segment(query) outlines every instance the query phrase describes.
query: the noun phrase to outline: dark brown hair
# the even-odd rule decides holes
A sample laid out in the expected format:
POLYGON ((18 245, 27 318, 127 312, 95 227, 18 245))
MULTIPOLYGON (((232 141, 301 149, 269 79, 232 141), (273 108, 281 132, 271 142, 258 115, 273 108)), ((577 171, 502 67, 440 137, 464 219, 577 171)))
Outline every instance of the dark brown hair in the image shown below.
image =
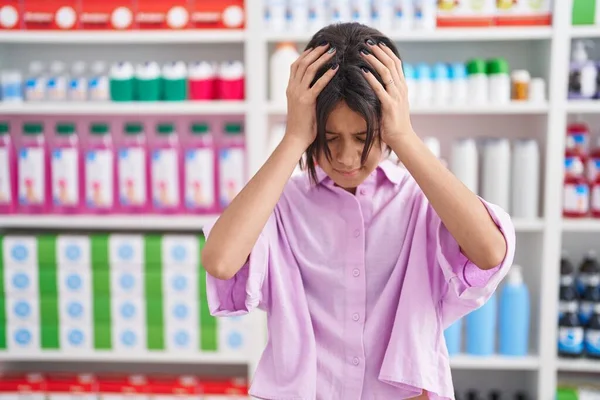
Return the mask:
POLYGON ((336 48, 336 52, 329 62, 318 71, 311 86, 329 69, 335 64, 339 65, 339 70, 318 96, 316 104, 317 133, 315 141, 309 146, 306 152, 306 167, 313 182, 317 181, 315 166, 318 155, 323 152, 328 160, 331 160, 331 154, 326 141, 325 129, 327 120, 331 112, 341 100, 345 102, 350 109, 359 114, 365 119, 367 127, 366 139, 361 158, 361 163, 365 162, 374 143, 379 142, 380 138, 379 122, 381 118, 381 104, 376 94, 366 79, 361 68, 366 68, 383 84, 382 78, 371 66, 360 53, 363 49, 370 52, 367 40, 371 39, 377 44, 382 43, 389 47, 399 58, 399 53, 394 43, 387 37, 377 30, 358 23, 340 23, 327 26, 318 31, 307 44, 306 48, 313 48, 325 43, 336 48))

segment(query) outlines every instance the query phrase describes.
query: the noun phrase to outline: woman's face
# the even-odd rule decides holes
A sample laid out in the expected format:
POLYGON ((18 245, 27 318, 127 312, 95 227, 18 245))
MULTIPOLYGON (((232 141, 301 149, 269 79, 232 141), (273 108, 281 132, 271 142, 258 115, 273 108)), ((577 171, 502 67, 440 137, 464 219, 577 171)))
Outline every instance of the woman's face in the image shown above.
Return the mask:
POLYGON ((326 139, 331 155, 330 162, 322 151, 318 156, 318 164, 323 170, 334 182, 338 186, 353 193, 357 187, 373 172, 381 160, 383 152, 380 141, 375 141, 369 153, 365 164, 361 166, 361 156, 365 143, 367 127, 366 122, 361 115, 352 110, 342 101, 331 111, 326 124, 326 139))

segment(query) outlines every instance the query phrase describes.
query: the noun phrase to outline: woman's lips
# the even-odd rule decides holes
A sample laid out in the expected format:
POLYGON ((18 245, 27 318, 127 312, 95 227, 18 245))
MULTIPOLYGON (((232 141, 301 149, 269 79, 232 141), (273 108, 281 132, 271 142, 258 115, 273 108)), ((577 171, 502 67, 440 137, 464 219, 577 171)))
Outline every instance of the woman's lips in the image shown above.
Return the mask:
POLYGON ((352 177, 356 175, 359 171, 361 169, 355 169, 353 170, 346 171, 344 170, 336 170, 337 172, 343 176, 348 177, 352 177))

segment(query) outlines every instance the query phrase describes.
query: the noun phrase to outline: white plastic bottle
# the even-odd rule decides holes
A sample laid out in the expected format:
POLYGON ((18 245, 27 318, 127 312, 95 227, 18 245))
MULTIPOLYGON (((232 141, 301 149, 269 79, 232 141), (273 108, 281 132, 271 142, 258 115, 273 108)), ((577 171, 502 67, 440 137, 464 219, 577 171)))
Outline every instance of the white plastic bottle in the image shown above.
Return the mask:
POLYGON ((329 0, 330 14, 330 23, 348 22, 351 21, 351 5, 350 0, 329 0))
POLYGON ((288 43, 286 42, 278 44, 275 51, 271 57, 270 62, 270 98, 271 102, 279 104, 287 104, 286 92, 290 75, 290 66, 299 56, 299 54, 294 43, 288 43))
POLYGON ((524 139, 515 141, 513 148, 511 179, 511 216, 516 218, 533 219, 538 218, 539 191, 540 181, 540 158, 538 144, 536 140, 532 139, 524 139))
POLYGON ((586 42, 580 40, 574 42, 573 47, 572 58, 570 67, 569 82, 569 89, 568 94, 570 99, 592 99, 597 92, 597 83, 596 83, 598 72, 595 63, 589 59, 585 46, 586 42))
POLYGON ((416 66, 416 79, 417 77, 416 86, 417 86, 416 101, 415 101, 418 106, 430 106, 432 102, 433 98, 433 89, 432 72, 429 64, 421 63, 416 66))
POLYGON ((0 82, 1 86, 0 95, 0 100, 4 102, 21 103, 23 100, 23 93, 22 89, 23 83, 23 78, 21 72, 17 70, 5 70, 0 72, 0 82))
POLYGON ((446 64, 442 63, 436 63, 433 68, 433 103, 437 105, 443 106, 447 106, 450 102, 451 90, 451 83, 449 75, 449 70, 446 64))
POLYGON ((395 13, 394 0, 373 0, 372 25, 377 29, 381 31, 385 34, 389 34, 394 27, 395 13))
POLYGON ((424 30, 432 30, 436 28, 437 2, 436 0, 414 0, 414 28, 424 30))
POLYGON ((320 29, 326 25, 327 21, 327 10, 325 2, 322 0, 308 0, 308 27, 309 31, 314 32, 320 29))
POLYGON ((68 99, 71 101, 86 101, 88 97, 87 95, 88 87, 87 78, 85 74, 86 66, 83 61, 74 62, 71 69, 72 73, 69 83, 68 88, 68 99))
POLYGON ((477 145, 474 139, 470 138, 456 140, 452 145, 452 149, 450 163, 450 169, 455 176, 469 189, 475 194, 479 194, 479 187, 478 183, 479 177, 478 171, 479 157, 477 145))
POLYGON ((505 210, 510 210, 510 190, 511 152, 509 140, 502 138, 490 139, 485 141, 483 150, 482 187, 482 196, 485 200, 497 205, 505 210))
POLYGON ((455 106, 459 105, 463 105, 467 103, 468 93, 468 88, 466 66, 462 63, 453 63, 450 67, 450 73, 451 97, 450 101, 451 105, 455 106))
POLYGON ((506 104, 510 102, 511 98, 511 78, 509 72, 509 66, 505 59, 501 58, 495 58, 488 62, 489 97, 490 103, 497 104, 506 104))
POLYGON ((67 83, 68 79, 67 75, 65 71, 65 64, 60 61, 53 61, 50 66, 50 74, 49 78, 47 82, 47 99, 50 101, 63 101, 67 99, 67 83))
POLYGON ((371 4, 371 0, 353 0, 351 5, 352 9, 352 21, 367 25, 371 25, 371 17, 372 11, 371 4))
POLYGON ((288 27, 293 31, 298 32, 306 32, 308 28, 309 20, 308 0, 289 0, 289 10, 287 22, 288 27))
POLYGON ((475 105, 479 105, 486 104, 489 100, 489 88, 488 77, 486 73, 486 62, 482 59, 472 59, 467 63, 468 85, 468 103, 475 105))
POLYGON ((26 81, 24 91, 24 96, 26 101, 43 101, 46 96, 46 78, 44 74, 44 64, 40 61, 34 61, 29 64, 29 74, 26 81))
POLYGON ((265 9, 265 21, 267 29, 274 32, 282 32, 286 29, 287 21, 287 15, 288 11, 287 6, 287 0, 266 0, 265 9))
POLYGON ((393 0, 393 8, 394 6, 393 19, 392 24, 394 29, 405 31, 407 31, 414 28, 415 24, 415 5, 414 0, 393 0))
POLYGON ((97 61, 91 64, 91 72, 90 77, 88 83, 88 96, 90 100, 95 101, 108 101, 110 96, 109 89, 109 80, 107 72, 107 68, 106 63, 101 61, 97 61))
POLYGON ((411 64, 403 63, 402 66, 406 84, 407 84, 408 97, 409 105, 415 104, 418 90, 417 84, 416 73, 414 68, 411 64))

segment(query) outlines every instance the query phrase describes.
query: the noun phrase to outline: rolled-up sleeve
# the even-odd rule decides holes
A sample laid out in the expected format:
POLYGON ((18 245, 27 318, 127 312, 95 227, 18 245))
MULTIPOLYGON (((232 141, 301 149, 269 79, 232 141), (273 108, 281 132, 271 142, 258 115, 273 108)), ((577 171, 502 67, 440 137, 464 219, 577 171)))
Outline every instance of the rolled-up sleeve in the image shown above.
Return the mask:
POLYGON ((480 198, 487 211, 503 235, 507 246, 507 250, 504 258, 500 264, 490 270, 481 270, 463 254, 458 243, 444 225, 439 217, 431 218, 434 226, 436 245, 436 253, 435 258, 443 274, 446 284, 446 290, 441 302, 442 312, 442 318, 445 326, 448 326, 457 319, 485 304, 493 294, 507 273, 513 263, 516 241, 514 227, 510 217, 503 209, 480 198))
MULTIPOLYGON (((271 246, 276 240, 277 229, 275 215, 272 214, 256 242, 245 264, 231 279, 225 280, 217 279, 206 272, 206 283, 207 299, 211 316, 233 316, 246 314, 256 308, 266 309, 269 295, 268 282, 271 246)), ((203 231, 206 238, 208 238, 214 222, 204 226, 203 231)))

